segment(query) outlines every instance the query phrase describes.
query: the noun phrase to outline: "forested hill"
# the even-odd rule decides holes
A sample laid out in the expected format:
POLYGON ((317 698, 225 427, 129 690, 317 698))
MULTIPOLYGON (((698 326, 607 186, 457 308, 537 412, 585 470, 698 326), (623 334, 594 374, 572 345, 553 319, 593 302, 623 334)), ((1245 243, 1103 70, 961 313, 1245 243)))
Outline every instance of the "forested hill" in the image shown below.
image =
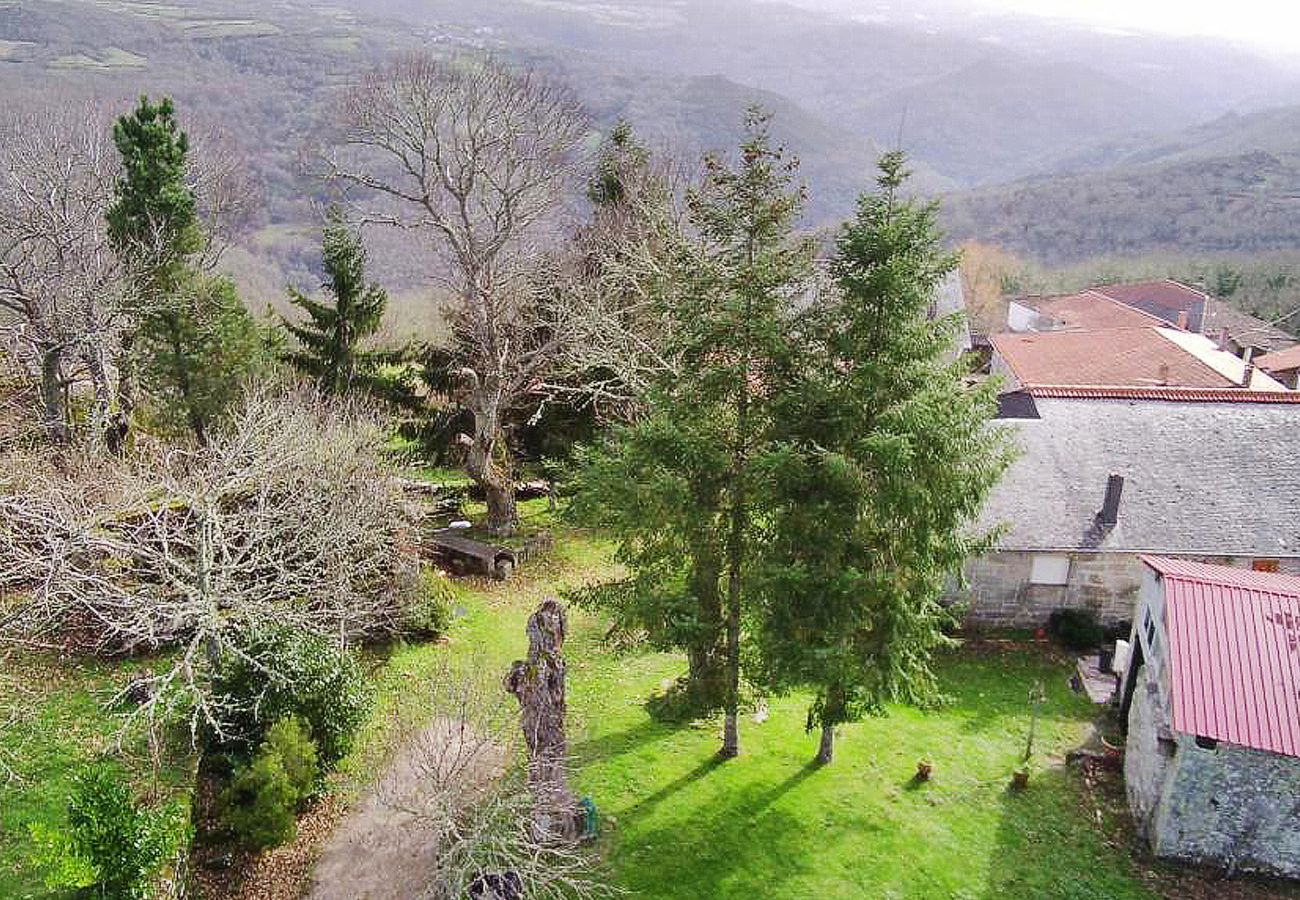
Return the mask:
MULTIPOLYGON (((302 0, 195 0, 172 4, 145 0, 0 0, 0 92, 9 105, 69 102, 69 95, 93 94, 109 109, 123 109, 141 92, 176 96, 185 121, 220 131, 243 149, 263 198, 234 256, 249 296, 279 296, 285 283, 313 284, 322 183, 307 171, 336 87, 395 51, 472 47, 553 70, 572 83, 602 129, 625 116, 648 141, 689 162, 704 150, 734 147, 745 105, 758 101, 775 113, 774 136, 801 159, 811 198, 806 226, 828 225, 849 213, 881 150, 900 146, 910 151, 918 190, 951 195, 954 232, 1005 242, 1047 258, 1164 246, 1181 227, 1198 246, 1247 249, 1291 242, 1292 147, 1247 140, 1189 157, 1209 134, 1191 128, 1233 109, 1251 109, 1297 82, 1297 70, 1232 47, 1201 41, 1104 33, 1027 17, 978 16, 946 0, 891 5, 859 0, 336 0, 329 5, 302 0), (1152 157, 1146 133, 1181 135, 1190 146, 1152 157), (988 185, 1039 175, 1053 165, 1054 177, 993 188, 988 185)), ((396 286, 416 283, 397 267, 388 273, 396 286)))
POLYGON ((948 225, 957 237, 977 237, 1052 264, 1105 255, 1176 251, 1182 253, 1253 253, 1300 248, 1300 106, 1289 106, 1245 115, 1231 114, 1193 128, 1102 144, 1058 163, 1054 174, 952 195, 944 206, 948 225))

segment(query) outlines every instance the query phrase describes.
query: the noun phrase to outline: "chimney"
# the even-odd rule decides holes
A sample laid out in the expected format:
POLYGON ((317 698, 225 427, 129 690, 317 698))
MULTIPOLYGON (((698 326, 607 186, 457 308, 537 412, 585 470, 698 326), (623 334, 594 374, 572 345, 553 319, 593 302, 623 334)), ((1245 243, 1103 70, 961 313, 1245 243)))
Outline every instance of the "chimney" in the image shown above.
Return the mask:
POLYGON ((1170 371, 1170 365, 1166 362, 1162 362, 1159 367, 1159 384, 1166 387, 1169 383, 1170 371))
POLYGON ((1219 350, 1224 351, 1228 351, 1229 339, 1229 330, 1224 326, 1220 331, 1217 344, 1219 350))
POLYGON ((1123 489, 1124 479, 1120 474, 1111 473, 1108 478, 1105 496, 1102 508, 1097 515, 1098 522, 1103 525, 1112 526, 1116 524, 1118 520, 1119 506, 1123 489))
POLYGON ((1181 330, 1188 330, 1189 315, 1187 310, 1184 309, 1179 311, 1177 323, 1177 327, 1181 330))
POLYGON ((1255 369, 1256 368, 1253 362, 1248 361, 1244 368, 1241 386, 1243 388, 1250 388, 1251 383, 1255 369))

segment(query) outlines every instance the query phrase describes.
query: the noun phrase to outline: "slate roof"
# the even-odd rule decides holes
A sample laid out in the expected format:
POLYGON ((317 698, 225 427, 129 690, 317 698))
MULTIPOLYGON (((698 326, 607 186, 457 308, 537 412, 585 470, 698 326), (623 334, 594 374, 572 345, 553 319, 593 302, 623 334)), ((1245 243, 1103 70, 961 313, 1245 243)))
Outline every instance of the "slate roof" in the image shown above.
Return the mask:
POLYGON ((1097 385, 1143 387, 1167 386, 1229 388, 1237 386, 1234 382, 1164 336, 1154 327, 1112 329, 1105 331, 1063 331, 1008 333, 992 336, 994 346, 1021 385, 1097 385))
POLYGON ((1000 420, 994 427, 1012 428, 1024 452, 993 491, 981 517, 982 526, 1007 525, 998 545, 1007 550, 1084 550, 1265 557, 1300 556, 1300 467, 1295 460, 1295 435, 1300 427, 1300 406, 1270 403, 1190 403, 1035 397, 1039 419, 1000 420), (1117 524, 1107 530, 1095 521, 1111 472, 1125 477, 1117 524))
POLYGON ((1176 731, 1291 756, 1300 756, 1300 667, 1297 663, 1297 630, 1300 626, 1300 578, 1144 555, 1143 562, 1160 574, 1164 589, 1165 626, 1173 725, 1176 731))
POLYGON ((1297 342, 1295 337, 1268 323, 1223 302, 1212 300, 1209 304, 1202 330, 1209 338, 1217 339, 1221 331, 1226 328, 1232 341, 1240 346, 1262 348, 1269 353, 1296 346, 1297 342))
POLYGON ((1105 285, 1094 288, 1094 290, 1119 302, 1150 313, 1163 319, 1171 324, 1178 325, 1179 313, 1188 312, 1188 330, 1201 331, 1209 298, 1207 294, 1176 281, 1165 279, 1155 281, 1105 285))

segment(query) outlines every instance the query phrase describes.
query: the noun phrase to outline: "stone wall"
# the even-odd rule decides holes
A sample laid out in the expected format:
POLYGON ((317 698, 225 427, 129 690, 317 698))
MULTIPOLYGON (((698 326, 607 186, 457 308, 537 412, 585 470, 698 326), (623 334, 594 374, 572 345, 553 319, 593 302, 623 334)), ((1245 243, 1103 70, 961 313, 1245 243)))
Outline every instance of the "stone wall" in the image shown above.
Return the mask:
POLYGON ((1300 759, 1222 743, 1211 749, 1199 747, 1192 736, 1178 735, 1177 747, 1151 834, 1153 851, 1159 856, 1236 869, 1300 877, 1300 759))
POLYGON ((1194 735, 1173 735, 1156 685, 1145 665, 1138 675, 1129 712, 1124 771, 1128 801, 1138 832, 1148 840, 1156 856, 1224 868, 1300 877, 1300 759, 1222 743, 1209 747, 1198 746, 1194 735))
MULTIPOLYGON (((1034 628, 1045 625, 1053 610, 1064 608, 1090 609, 1106 624, 1132 620, 1142 582, 1143 565, 1138 553, 1084 552, 1070 553, 1069 581, 1064 585, 1038 585, 1029 583, 1034 553, 1029 551, 999 551, 969 561, 965 567, 966 589, 950 591, 949 599, 966 604, 965 625, 974 628, 1034 628)), ((1248 558, 1180 555, 1189 558, 1225 565, 1248 567, 1252 560, 1248 558)), ((1281 559, 1281 571, 1300 575, 1300 559, 1281 559)))
POLYGON ((1124 760, 1124 777, 1128 801, 1138 833, 1149 840, 1152 835, 1154 822, 1170 765, 1176 749, 1159 696, 1158 686, 1149 675, 1149 668, 1144 665, 1138 672, 1128 716, 1128 727, 1124 760))

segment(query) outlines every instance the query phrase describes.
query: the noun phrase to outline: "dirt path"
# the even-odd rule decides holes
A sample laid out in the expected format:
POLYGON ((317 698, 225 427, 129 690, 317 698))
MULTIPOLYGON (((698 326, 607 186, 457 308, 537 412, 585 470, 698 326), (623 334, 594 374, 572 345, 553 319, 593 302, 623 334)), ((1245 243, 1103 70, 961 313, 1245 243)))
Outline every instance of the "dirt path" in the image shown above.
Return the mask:
POLYGON ((437 784, 445 779, 430 776, 430 767, 452 771, 472 782, 489 778, 501 766, 501 751, 472 737, 463 724, 450 719, 437 719, 399 752, 385 773, 351 809, 325 845, 312 874, 306 896, 310 900, 411 900, 419 895, 433 870, 434 854, 433 832, 417 811, 428 808, 437 784))

